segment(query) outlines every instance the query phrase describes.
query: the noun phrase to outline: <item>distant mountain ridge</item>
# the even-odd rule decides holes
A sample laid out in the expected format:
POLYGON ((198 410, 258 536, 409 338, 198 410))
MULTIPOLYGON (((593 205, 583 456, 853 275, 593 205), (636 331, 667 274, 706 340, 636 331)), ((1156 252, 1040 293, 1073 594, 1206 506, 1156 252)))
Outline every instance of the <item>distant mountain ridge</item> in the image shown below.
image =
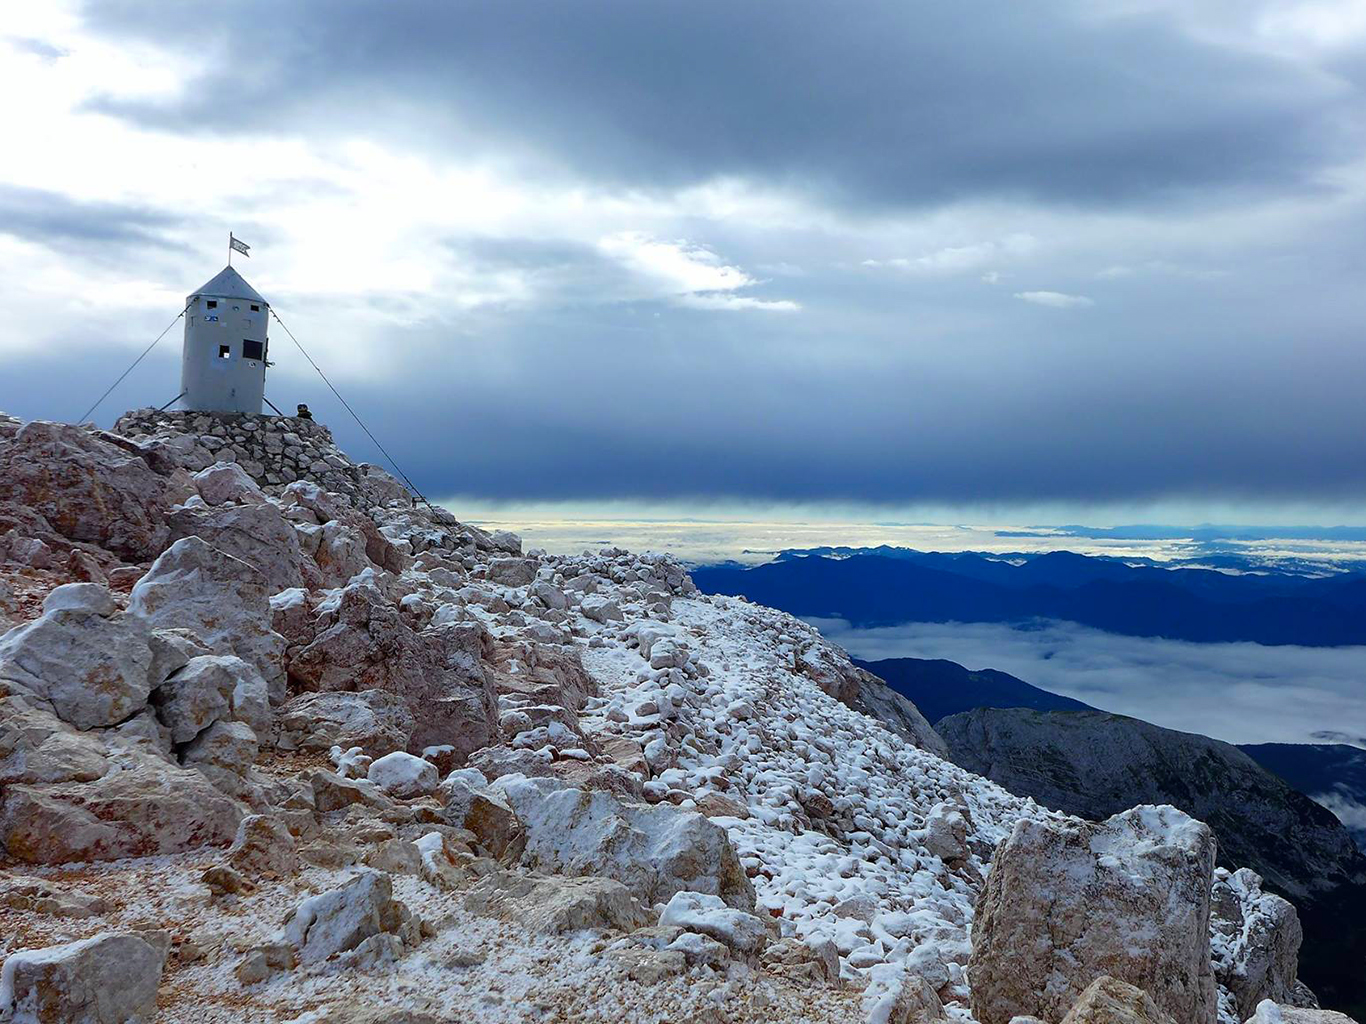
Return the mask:
POLYGON ((1041 711, 1058 710, 1093 710, 1090 705, 1032 685, 1010 674, 992 669, 972 671, 952 661, 936 659, 894 658, 872 661, 853 659, 855 664, 880 678, 892 689, 915 704, 928 721, 933 723, 945 717, 981 707, 1013 708, 1020 707, 1041 711))
POLYGON ((1249 641, 1270 645, 1336 646, 1366 644, 1366 574, 1353 572, 1326 577, 1310 577, 1286 573, 1236 574, 1196 568, 1166 569, 1058 551, 1031 557, 1017 563, 971 554, 924 553, 895 548, 895 553, 834 555, 788 552, 782 559, 754 567, 705 566, 693 571, 695 582, 705 592, 740 596, 802 616, 843 618, 856 627, 888 626, 909 622, 1020 622, 1040 618, 1065 620, 1120 634, 1205 642, 1249 641))

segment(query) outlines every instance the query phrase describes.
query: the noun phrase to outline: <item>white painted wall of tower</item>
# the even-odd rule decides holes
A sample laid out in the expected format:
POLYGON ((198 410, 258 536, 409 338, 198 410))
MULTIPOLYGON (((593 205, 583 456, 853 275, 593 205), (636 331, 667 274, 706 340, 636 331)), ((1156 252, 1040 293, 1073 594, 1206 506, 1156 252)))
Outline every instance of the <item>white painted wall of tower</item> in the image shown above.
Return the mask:
POLYGON ((258 414, 262 411, 268 352, 267 336, 269 304, 231 268, 227 268, 187 299, 182 364, 181 407, 191 410, 258 414))

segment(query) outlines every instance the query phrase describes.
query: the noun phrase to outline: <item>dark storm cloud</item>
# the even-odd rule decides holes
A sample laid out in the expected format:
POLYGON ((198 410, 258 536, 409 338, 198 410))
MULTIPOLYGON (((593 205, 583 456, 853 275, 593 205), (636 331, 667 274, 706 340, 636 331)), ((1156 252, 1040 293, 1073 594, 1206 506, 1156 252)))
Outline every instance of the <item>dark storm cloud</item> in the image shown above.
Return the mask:
POLYGON ((58 193, 0 183, 0 233, 60 249, 73 249, 88 254, 108 245, 133 245, 181 249, 180 245, 169 240, 166 233, 182 221, 177 215, 141 206, 102 202, 83 202, 58 193))
POLYGON ((355 130, 406 135, 432 146, 483 149, 492 142, 605 181, 657 188, 728 174, 788 182, 856 205, 917 205, 989 195, 1080 205, 1155 201, 1233 187, 1274 188, 1307 183, 1324 160, 1339 157, 1355 100, 1287 61, 1197 43, 1157 17, 1089 18, 1068 4, 918 4, 886 2, 839 10, 823 3, 635 2, 624 0, 540 4, 311 2, 282 5, 261 1, 225 4, 98 3, 87 11, 94 25, 112 33, 151 37, 208 62, 203 74, 178 102, 105 104, 121 115, 183 130, 355 130))

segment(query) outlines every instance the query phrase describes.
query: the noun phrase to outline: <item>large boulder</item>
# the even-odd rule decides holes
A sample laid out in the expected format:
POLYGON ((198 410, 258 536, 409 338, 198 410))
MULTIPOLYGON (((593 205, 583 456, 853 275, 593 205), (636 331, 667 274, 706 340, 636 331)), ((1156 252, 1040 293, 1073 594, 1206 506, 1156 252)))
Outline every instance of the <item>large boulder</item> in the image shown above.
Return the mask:
POLYGON ((646 905, 667 902, 676 892, 688 890, 719 896, 727 906, 749 912, 754 911, 754 891, 724 830, 699 813, 681 810, 669 804, 651 805, 628 802, 602 790, 587 791, 565 786, 561 780, 510 775, 497 779, 490 788, 503 793, 521 823, 525 838, 524 865, 549 872, 570 875, 596 875, 620 880, 646 905))
MULTIPOLYGON (((275 505, 268 503, 209 506, 177 508, 168 517, 173 541, 190 536, 200 537, 217 549, 240 559, 260 571, 266 579, 271 594, 305 584, 305 561, 295 529, 275 505)), ((313 582, 320 582, 320 576, 314 571, 313 582)))
POLYGON ((1297 1003, 1297 968, 1302 932, 1295 907, 1285 899, 1263 890, 1261 877, 1246 867, 1232 872, 1217 869, 1212 890, 1211 946, 1216 980, 1233 995, 1240 1020, 1253 1015, 1264 999, 1279 1003, 1297 1003))
POLYGON ((345 751, 358 746, 367 756, 376 757, 396 749, 406 749, 417 723, 403 698, 384 690, 363 690, 358 692, 309 692, 290 699, 279 711, 279 746, 285 749, 326 751, 337 745, 345 751))
POLYGON ((125 614, 105 615, 85 609, 57 607, 31 623, 9 633, 0 642, 0 680, 17 684, 24 690, 51 705, 58 717, 82 730, 119 724, 146 704, 152 685, 152 654, 149 644, 151 631, 142 619, 125 614))
POLYGON ((407 745, 416 752, 428 746, 450 745, 458 761, 490 742, 497 732, 496 697, 480 661, 487 633, 475 623, 459 623, 415 631, 403 619, 399 609, 372 582, 360 581, 343 589, 330 626, 320 631, 314 640, 292 657, 289 675, 305 689, 323 691, 382 689, 403 698, 414 718, 414 728, 407 745))
POLYGON ((218 550, 197 536, 181 538, 160 556, 131 591, 127 610, 160 630, 188 629, 215 653, 236 655, 255 667, 268 684, 273 701, 281 701, 285 693, 284 654, 286 641, 272 629, 271 585, 265 576, 246 562, 218 550))
POLYGON ((59 534, 72 540, 94 543, 134 562, 153 558, 164 548, 170 533, 163 514, 169 506, 166 478, 154 471, 143 457, 104 440, 83 427, 35 420, 22 426, 13 437, 0 445, 0 502, 13 502, 41 514, 59 534))
POLYGON ((416 946, 420 940, 420 922, 402 902, 393 899, 391 878, 385 873, 366 869, 335 889, 307 898, 290 913, 285 925, 285 939, 298 950, 300 962, 306 963, 323 960, 334 954, 354 949, 367 939, 384 934, 395 935, 404 946, 416 946))
POLYGON ((588 929, 630 931, 650 923, 653 917, 632 895, 623 883, 607 878, 528 875, 517 872, 499 871, 490 874, 473 887, 466 898, 466 906, 474 912, 515 922, 531 931, 552 934, 588 929))
POLYGON ((156 938, 133 934, 102 933, 91 938, 52 947, 14 951, 5 961, 0 978, 0 1017, 18 1022, 70 1022, 74 1024, 139 1024, 151 1021, 156 1014, 156 1001, 167 945, 156 938))
POLYGON ((49 864, 169 854, 208 845, 227 845, 233 838, 244 810, 237 803, 216 789, 202 773, 177 767, 151 755, 125 751, 107 773, 93 781, 6 786, 0 799, 0 840, 8 857, 20 862, 49 864))
POLYGON ((1162 1010, 1184 1024, 1215 1024, 1217 1012, 1216 986, 1211 968, 1209 926, 1215 843, 1209 827, 1170 807, 1141 806, 1097 824, 1074 820, 1022 820, 996 850, 988 880, 978 899, 973 929, 970 968, 972 1014, 983 1024, 1007 1024, 1016 1014, 1059 1020, 1094 979, 1105 974, 1145 990, 1162 1010))

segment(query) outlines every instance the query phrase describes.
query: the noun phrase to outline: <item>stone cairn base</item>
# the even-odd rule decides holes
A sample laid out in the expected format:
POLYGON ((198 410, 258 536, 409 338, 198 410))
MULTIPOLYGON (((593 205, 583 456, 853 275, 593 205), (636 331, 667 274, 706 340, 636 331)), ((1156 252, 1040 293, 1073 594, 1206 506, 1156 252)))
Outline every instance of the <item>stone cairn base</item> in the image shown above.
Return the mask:
POLYGON ((114 432, 136 440, 154 440, 175 447, 184 466, 196 470, 220 462, 235 462, 265 490, 274 492, 297 480, 313 481, 329 491, 347 495, 359 506, 371 504, 380 492, 393 491, 388 497, 408 499, 408 492, 383 469, 366 463, 353 464, 337 446, 328 427, 317 421, 298 417, 153 409, 149 408, 126 412, 114 425, 114 432))

